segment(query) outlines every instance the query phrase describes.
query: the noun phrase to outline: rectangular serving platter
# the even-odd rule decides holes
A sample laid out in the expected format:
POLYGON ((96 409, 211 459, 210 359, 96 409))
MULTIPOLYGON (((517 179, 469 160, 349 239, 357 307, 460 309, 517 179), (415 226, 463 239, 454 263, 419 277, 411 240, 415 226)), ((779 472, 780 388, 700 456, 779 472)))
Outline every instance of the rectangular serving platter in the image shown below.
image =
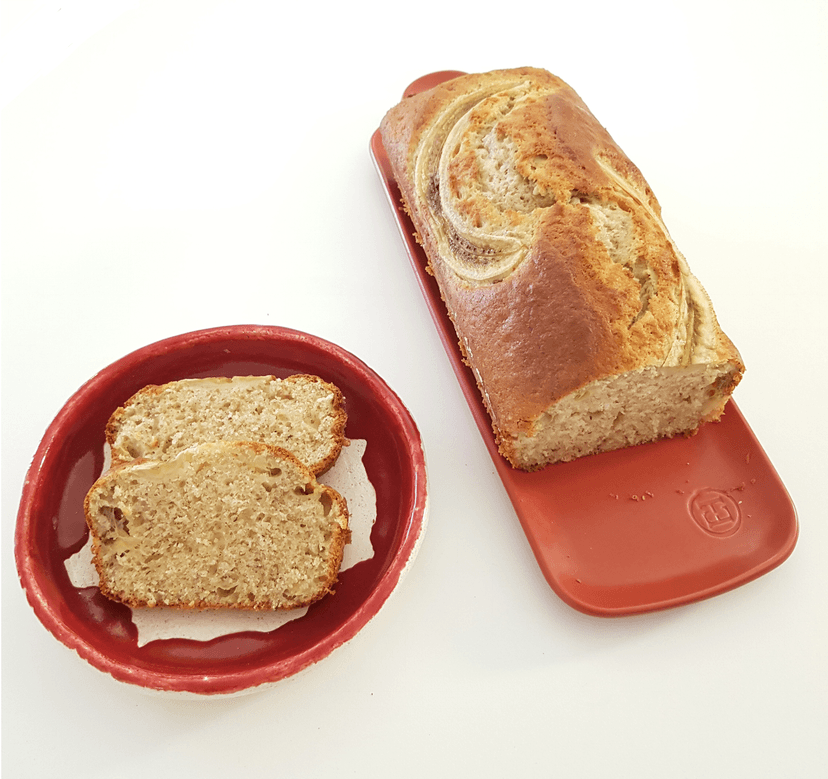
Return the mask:
MULTIPOLYGON (((543 575, 560 599, 581 612, 604 617, 637 614, 679 606, 730 591, 774 569, 790 556, 798 539, 798 521, 792 500, 772 464, 735 402, 731 399, 720 422, 704 425, 695 436, 670 439, 557 464, 530 473, 514 470, 499 453, 490 421, 473 375, 463 361, 456 334, 401 199, 378 129, 371 138, 371 153, 397 223, 412 267, 451 365, 543 575)), ((409 96, 458 75, 460 71, 444 71, 419 78, 402 93, 409 96)))

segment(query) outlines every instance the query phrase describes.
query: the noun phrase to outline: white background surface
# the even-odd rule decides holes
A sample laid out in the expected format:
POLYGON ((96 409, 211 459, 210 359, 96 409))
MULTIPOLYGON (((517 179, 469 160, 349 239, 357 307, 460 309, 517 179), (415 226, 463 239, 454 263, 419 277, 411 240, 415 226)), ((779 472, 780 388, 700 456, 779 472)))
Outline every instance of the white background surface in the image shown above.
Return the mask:
POLYGON ((2 2, 2 500, 3 776, 8 777, 337 776, 824 777, 828 758, 828 521, 824 485, 826 289, 827 5, 817 2, 568 3, 470 4, 461 2, 294 4, 246 1, 42 2, 2 2), (798 546, 787 563, 754 583, 712 600, 664 613, 608 621, 581 615, 557 600, 539 571, 443 354, 368 153, 370 134, 410 80, 437 69, 485 70, 526 64, 548 68, 570 82, 644 173, 657 194, 674 237, 716 303, 720 321, 741 350, 749 370, 735 397, 793 496, 802 526, 798 546), (24 473, 46 427, 69 396, 94 373, 137 347, 191 329, 238 323, 279 324, 331 339, 365 360, 402 396, 420 426, 430 462, 431 517, 419 558, 397 593, 363 633, 310 672, 254 696, 193 702, 152 697, 95 671, 52 637, 37 621, 18 584, 12 556, 13 527, 24 473))

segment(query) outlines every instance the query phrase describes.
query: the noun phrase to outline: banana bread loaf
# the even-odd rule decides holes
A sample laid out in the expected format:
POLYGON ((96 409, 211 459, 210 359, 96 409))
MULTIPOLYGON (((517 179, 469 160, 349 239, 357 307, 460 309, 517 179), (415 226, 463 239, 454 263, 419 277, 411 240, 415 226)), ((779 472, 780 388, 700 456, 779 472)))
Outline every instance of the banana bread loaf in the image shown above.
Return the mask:
POLYGON ((403 101, 388 112, 381 125, 381 135, 394 175, 457 334, 462 355, 473 372, 491 419, 500 451, 514 467, 530 470, 552 463, 694 431, 704 422, 719 418, 744 369, 739 353, 719 326, 711 302, 667 232, 657 200, 641 174, 567 84, 543 69, 523 68, 457 77, 403 101))

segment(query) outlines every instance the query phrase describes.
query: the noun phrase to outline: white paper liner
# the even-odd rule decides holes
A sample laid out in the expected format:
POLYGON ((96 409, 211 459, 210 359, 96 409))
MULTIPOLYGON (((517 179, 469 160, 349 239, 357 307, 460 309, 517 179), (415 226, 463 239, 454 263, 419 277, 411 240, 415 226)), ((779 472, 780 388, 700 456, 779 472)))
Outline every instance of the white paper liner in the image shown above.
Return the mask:
MULTIPOLYGON (((207 641, 219 636, 245 631, 269 632, 305 615, 308 608, 268 612, 227 609, 198 611, 161 607, 131 609, 132 619, 138 630, 138 645, 142 646, 152 641, 173 638, 207 641)), ((334 489, 344 497, 348 505, 351 542, 345 548, 340 571, 344 571, 365 560, 372 559, 374 552, 370 537, 376 518, 376 493, 368 478, 363 462, 367 441, 357 438, 344 447, 335 465, 317 480, 334 489)), ((92 563, 91 544, 91 538, 81 550, 64 562, 72 585, 78 588, 97 587, 99 583, 98 574, 92 563)))

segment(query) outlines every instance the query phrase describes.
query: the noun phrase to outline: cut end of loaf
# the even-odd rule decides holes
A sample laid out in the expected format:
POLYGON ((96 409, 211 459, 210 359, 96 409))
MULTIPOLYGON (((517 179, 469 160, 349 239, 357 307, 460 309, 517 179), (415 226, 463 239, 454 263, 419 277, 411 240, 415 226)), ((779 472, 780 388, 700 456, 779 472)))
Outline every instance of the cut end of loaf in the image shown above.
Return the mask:
POLYGON ((695 365, 683 367, 650 367, 591 383, 553 404, 533 422, 529 431, 510 437, 500 436, 500 451, 515 468, 532 471, 552 463, 565 462, 593 454, 612 451, 665 438, 694 434, 703 423, 719 419, 734 387, 741 379, 741 366, 732 363, 695 365))
POLYGON ((136 462, 114 468, 95 483, 87 496, 85 510, 93 541, 93 558, 100 577, 100 590, 108 597, 133 607, 158 606, 193 608, 289 609, 311 604, 333 590, 349 534, 347 505, 337 492, 318 483, 311 472, 289 452, 255 443, 223 443, 197 445, 166 461, 136 462))

